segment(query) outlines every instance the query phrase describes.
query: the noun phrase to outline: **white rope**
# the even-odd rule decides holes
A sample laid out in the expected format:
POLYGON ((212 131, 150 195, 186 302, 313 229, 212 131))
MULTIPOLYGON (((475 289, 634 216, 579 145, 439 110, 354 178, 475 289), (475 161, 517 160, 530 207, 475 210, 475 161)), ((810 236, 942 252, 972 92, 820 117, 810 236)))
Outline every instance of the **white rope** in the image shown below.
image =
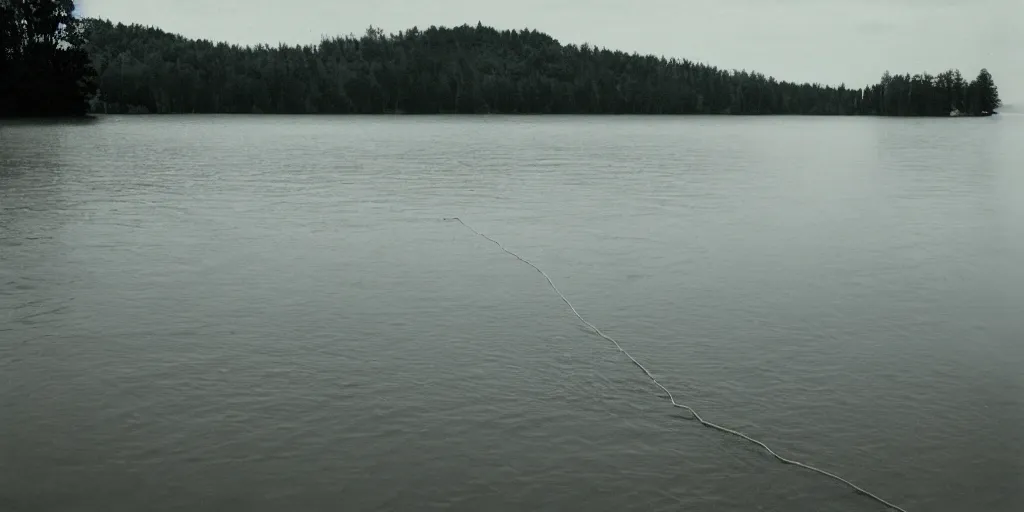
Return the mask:
POLYGON ((549 276, 540 268, 531 262, 506 248, 496 240, 476 230, 457 217, 443 219, 458 222, 474 233, 498 246, 501 250, 533 268, 543 276, 551 287, 579 320, 597 335, 610 342, 635 365, 659 388, 666 393, 672 405, 687 411, 699 422, 706 427, 739 437, 759 446, 776 459, 785 464, 795 465, 828 477, 845 484, 857 492, 871 498, 884 505, 898 512, 908 512, 904 509, 893 504, 841 477, 832 473, 798 461, 786 458, 778 454, 764 443, 738 431, 705 420, 691 407, 677 402, 671 391, 659 382, 649 370, 628 352, 613 338, 605 334, 598 328, 582 317, 566 297, 557 287, 549 276))

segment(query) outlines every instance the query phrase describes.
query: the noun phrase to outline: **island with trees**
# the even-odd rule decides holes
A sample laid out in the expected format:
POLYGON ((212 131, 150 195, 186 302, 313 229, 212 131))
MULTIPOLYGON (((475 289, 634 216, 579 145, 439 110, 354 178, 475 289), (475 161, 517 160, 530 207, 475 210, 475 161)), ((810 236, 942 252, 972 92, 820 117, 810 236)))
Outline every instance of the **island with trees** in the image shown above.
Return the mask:
POLYGON ((0 0, 3 22, 0 57, 0 115, 106 113, 423 114, 663 114, 969 116, 992 115, 1001 104, 992 76, 984 68, 969 82, 956 69, 934 74, 884 74, 879 83, 860 88, 780 81, 756 72, 728 70, 692 61, 626 53, 587 45, 564 44, 536 30, 499 30, 481 25, 411 29, 388 35, 373 26, 361 36, 335 37, 311 45, 245 46, 191 39, 152 27, 118 24, 99 19, 76 20, 71 16, 72 0, 0 0), (23 7, 31 3, 57 7, 32 11, 23 7))

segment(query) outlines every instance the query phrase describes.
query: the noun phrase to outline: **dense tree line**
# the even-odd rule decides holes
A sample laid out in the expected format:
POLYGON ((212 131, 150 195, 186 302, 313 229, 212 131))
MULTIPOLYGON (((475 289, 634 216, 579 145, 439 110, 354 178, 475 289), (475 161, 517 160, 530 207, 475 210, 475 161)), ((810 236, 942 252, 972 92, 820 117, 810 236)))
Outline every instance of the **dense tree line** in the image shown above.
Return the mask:
POLYGON ((999 107, 998 94, 987 70, 968 84, 956 70, 934 75, 884 75, 880 83, 863 89, 783 82, 757 73, 724 70, 691 61, 638 55, 581 45, 564 45, 547 35, 531 30, 496 30, 482 25, 408 30, 389 35, 371 27, 364 35, 325 39, 319 45, 247 47, 189 39, 154 28, 89 19, 89 51, 99 74, 100 94, 93 107, 97 112, 208 113, 545 113, 698 114, 947 115, 953 110, 977 114, 999 107))
POLYGON ((73 14, 75 3, 71 0, 0 0, 0 116, 60 116, 85 114, 88 109, 88 101, 96 91, 95 72, 83 47, 83 35, 80 24, 73 14))
POLYGON ((967 83, 958 70, 950 70, 934 76, 927 73, 916 75, 892 75, 886 72, 878 84, 865 88, 863 98, 865 112, 901 116, 908 115, 941 116, 956 112, 964 114, 975 115, 994 112, 1001 104, 997 89, 990 74, 986 69, 982 69, 974 80, 967 83))
POLYGON ((0 115, 61 115, 85 113, 90 98, 93 112, 212 113, 486 113, 745 114, 880 115, 949 115, 951 111, 972 115, 991 113, 1000 105, 997 89, 986 69, 969 83, 955 69, 936 75, 884 75, 879 83, 861 89, 785 82, 757 73, 730 71, 690 61, 643 56, 584 45, 565 45, 535 30, 497 30, 479 25, 404 31, 390 35, 371 27, 363 36, 325 39, 319 45, 246 47, 188 39, 153 28, 92 19, 81 22, 73 16, 74 0, 0 0, 0 115))

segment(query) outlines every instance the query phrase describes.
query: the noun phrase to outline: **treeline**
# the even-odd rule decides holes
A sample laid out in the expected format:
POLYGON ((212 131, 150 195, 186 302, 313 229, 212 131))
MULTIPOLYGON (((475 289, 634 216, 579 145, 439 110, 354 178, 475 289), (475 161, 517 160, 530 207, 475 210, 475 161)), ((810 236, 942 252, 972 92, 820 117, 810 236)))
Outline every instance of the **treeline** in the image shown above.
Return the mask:
POLYGON ((992 113, 1002 105, 998 92, 991 75, 986 69, 982 69, 974 80, 967 82, 958 70, 950 70, 934 76, 927 73, 915 75, 892 75, 886 72, 878 84, 865 88, 863 94, 862 113, 902 116, 929 116, 962 115, 983 115, 992 113))
POLYGON ((0 0, 0 117, 13 116, 75 116, 85 114, 89 107, 88 101, 96 91, 95 77, 96 73, 89 61, 89 56, 82 48, 83 34, 78 20, 73 16, 74 4, 72 0, 0 0))
POLYGON ((415 28, 390 35, 371 27, 363 36, 326 39, 318 45, 245 47, 184 38, 153 28, 90 19, 88 48, 99 74, 100 94, 93 107, 97 112, 206 113, 556 113, 627 114, 766 114, 948 116, 952 110, 975 114, 993 111, 999 103, 996 87, 985 69, 969 84, 956 70, 932 75, 885 75, 879 84, 860 89, 784 82, 758 73, 729 71, 689 61, 638 55, 581 45, 563 45, 549 36, 532 30, 497 30, 479 25, 419 30, 415 28))
POLYGON ((992 113, 1000 104, 997 88, 985 69, 968 83, 955 69, 935 75, 884 75, 879 83, 861 89, 785 82, 755 72, 731 71, 690 61, 637 55, 584 45, 567 45, 534 30, 497 30, 479 25, 447 28, 412 29, 389 35, 371 27, 364 35, 325 39, 319 45, 246 47, 185 38, 155 28, 73 18, 73 0, 0 0, 0 115, 55 115, 91 112, 116 113, 562 113, 605 114, 762 114, 948 116, 952 111, 974 116, 992 113))

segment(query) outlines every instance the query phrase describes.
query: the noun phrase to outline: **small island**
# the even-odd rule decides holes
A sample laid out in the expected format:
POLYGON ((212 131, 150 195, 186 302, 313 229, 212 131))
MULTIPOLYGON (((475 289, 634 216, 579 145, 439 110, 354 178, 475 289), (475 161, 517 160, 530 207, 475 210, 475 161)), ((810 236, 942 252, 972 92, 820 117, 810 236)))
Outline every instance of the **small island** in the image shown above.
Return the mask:
MULTIPOLYGON (((29 11, 1 0, 0 115, 77 115, 92 113, 421 114, 629 114, 833 115, 967 117, 993 115, 1001 103, 992 75, 984 68, 969 82, 956 70, 912 75, 884 73, 879 83, 860 88, 780 81, 756 72, 726 70, 697 62, 621 52, 593 46, 566 44, 536 30, 499 30, 479 24, 475 26, 413 28, 391 35, 371 26, 362 36, 337 37, 306 46, 242 46, 190 39, 151 27, 117 24, 102 19, 75 19, 67 9, 29 11), (59 27, 55 33, 35 33, 39 27, 59 27), (33 16, 47 18, 26 23, 33 16)), ((52 5, 72 4, 67 0, 52 5)))

